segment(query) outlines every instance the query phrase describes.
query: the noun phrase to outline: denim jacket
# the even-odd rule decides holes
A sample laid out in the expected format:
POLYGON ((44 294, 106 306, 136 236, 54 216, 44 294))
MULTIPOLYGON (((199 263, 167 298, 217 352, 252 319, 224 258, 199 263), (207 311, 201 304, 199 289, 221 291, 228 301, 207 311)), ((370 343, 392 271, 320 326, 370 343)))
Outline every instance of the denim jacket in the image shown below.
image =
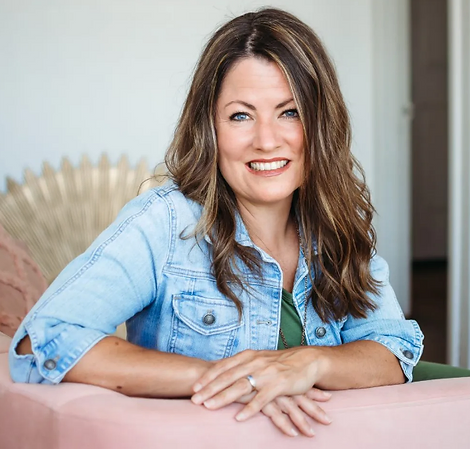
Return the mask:
MULTIPOLYGON (((85 252, 70 263, 55 280, 22 322, 12 342, 9 354, 10 371, 13 381, 52 384, 59 383, 67 372, 98 342, 115 331, 117 326, 127 320, 128 340, 142 347, 210 360, 228 357, 246 349, 277 349, 279 332, 283 280, 280 266, 273 258, 253 244, 241 219, 237 216, 236 239, 239 244, 254 247, 261 255, 263 280, 245 271, 245 282, 252 288, 238 293, 243 306, 241 320, 234 304, 220 293, 211 270, 211 243, 208 237, 197 242, 195 238, 181 239, 181 234, 192 232, 202 213, 201 206, 187 199, 173 182, 149 191, 128 202, 114 221, 85 252), (34 355, 18 355, 15 351, 17 344, 27 333, 30 338, 34 355)), ((381 283, 380 294, 372 297, 377 306, 364 320, 347 316, 337 321, 323 322, 312 307, 308 307, 306 337, 308 345, 333 346, 358 340, 373 340, 385 346, 397 357, 408 380, 412 380, 412 370, 421 355, 423 335, 415 321, 405 320, 389 280, 388 266, 382 258, 374 255, 370 264, 371 274, 381 283)), ((299 316, 303 317, 306 296, 312 288, 303 254, 300 250, 293 291, 293 300, 299 316)))

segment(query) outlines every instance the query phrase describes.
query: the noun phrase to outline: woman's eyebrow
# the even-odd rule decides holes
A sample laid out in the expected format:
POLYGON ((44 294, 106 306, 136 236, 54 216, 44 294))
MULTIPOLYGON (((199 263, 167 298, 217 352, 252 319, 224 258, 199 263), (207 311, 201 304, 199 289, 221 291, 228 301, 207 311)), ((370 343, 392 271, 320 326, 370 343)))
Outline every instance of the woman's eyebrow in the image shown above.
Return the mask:
MULTIPOLYGON (((233 100, 226 104, 224 107, 225 108, 232 104, 237 103, 243 105, 249 109, 255 111, 256 111, 256 107, 253 105, 247 102, 240 100, 233 100)), ((275 109, 279 109, 285 106, 289 103, 294 101, 292 97, 278 104, 275 108, 275 109)))
POLYGON ((278 109, 282 108, 291 102, 292 102, 295 100, 292 98, 289 99, 284 101, 280 103, 276 106, 276 109, 278 109))

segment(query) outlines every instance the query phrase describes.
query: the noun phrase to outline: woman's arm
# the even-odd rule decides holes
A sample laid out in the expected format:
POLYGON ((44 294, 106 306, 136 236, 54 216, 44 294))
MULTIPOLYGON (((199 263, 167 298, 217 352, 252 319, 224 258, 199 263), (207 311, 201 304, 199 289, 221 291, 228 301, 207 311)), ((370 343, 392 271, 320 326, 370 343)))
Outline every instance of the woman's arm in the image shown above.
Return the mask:
MULTIPOLYGON (((117 337, 106 337, 89 350, 80 360, 65 376, 62 381, 88 384, 102 387, 131 396, 169 398, 187 397, 191 396, 193 383, 205 373, 212 363, 199 359, 141 348, 117 337)), ((27 335, 17 347, 17 353, 21 355, 32 354, 31 342, 27 335)))
MULTIPOLYGON (((116 337, 106 337, 89 350, 65 376, 63 381, 88 384, 107 388, 130 396, 164 398, 173 398, 188 397, 193 393, 192 386, 214 363, 203 360, 170 353, 165 353, 142 348, 116 337)), ((327 401, 331 396, 316 389, 310 389, 306 394, 289 397, 278 397, 263 406, 260 410, 286 435, 295 436, 300 432, 307 436, 314 436, 309 417, 323 424, 329 424, 330 420, 317 402, 327 401)), ((17 346, 16 351, 18 355, 32 354, 31 340, 27 335, 17 346)), ((248 403, 252 398, 253 394, 238 398, 237 402, 248 403)))
POLYGON ((355 388, 363 388, 404 383, 406 379, 398 359, 382 344, 367 340, 363 340, 332 347, 312 347, 312 360, 318 360, 319 368, 319 375, 316 385, 320 388, 331 390, 337 390, 355 388))

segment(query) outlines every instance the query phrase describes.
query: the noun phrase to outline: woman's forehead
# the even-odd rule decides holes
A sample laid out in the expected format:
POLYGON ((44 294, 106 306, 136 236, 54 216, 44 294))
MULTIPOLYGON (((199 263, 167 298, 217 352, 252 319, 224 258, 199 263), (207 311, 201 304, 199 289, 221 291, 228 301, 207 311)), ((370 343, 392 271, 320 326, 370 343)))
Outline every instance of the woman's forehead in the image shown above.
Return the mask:
POLYGON ((247 102, 266 99, 271 99, 273 103, 280 102, 284 102, 292 97, 292 93, 286 78, 282 71, 276 63, 260 58, 251 57, 249 58, 244 58, 234 64, 226 75, 222 84, 218 100, 219 106, 225 107, 227 103, 239 100, 247 102))

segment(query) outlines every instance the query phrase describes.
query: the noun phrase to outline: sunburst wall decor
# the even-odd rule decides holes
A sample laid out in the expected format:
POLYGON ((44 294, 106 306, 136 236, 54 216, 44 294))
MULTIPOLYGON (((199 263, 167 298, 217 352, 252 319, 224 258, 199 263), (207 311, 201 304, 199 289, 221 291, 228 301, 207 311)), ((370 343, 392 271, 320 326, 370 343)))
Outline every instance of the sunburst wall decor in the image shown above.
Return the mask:
POLYGON ((116 165, 112 165, 107 156, 103 154, 97 165, 93 165, 85 155, 77 168, 67 158, 63 159, 59 170, 55 171, 48 163, 44 163, 42 172, 38 177, 30 170, 24 170, 24 183, 20 184, 7 178, 7 192, 0 195, 0 221, 9 234, 27 244, 33 258, 39 266, 48 283, 51 283, 60 272, 71 260, 83 252, 91 243, 112 221, 124 205, 139 193, 165 181, 164 167, 160 167, 154 175, 144 161, 140 161, 135 168, 131 167, 127 158, 123 155, 116 165))

